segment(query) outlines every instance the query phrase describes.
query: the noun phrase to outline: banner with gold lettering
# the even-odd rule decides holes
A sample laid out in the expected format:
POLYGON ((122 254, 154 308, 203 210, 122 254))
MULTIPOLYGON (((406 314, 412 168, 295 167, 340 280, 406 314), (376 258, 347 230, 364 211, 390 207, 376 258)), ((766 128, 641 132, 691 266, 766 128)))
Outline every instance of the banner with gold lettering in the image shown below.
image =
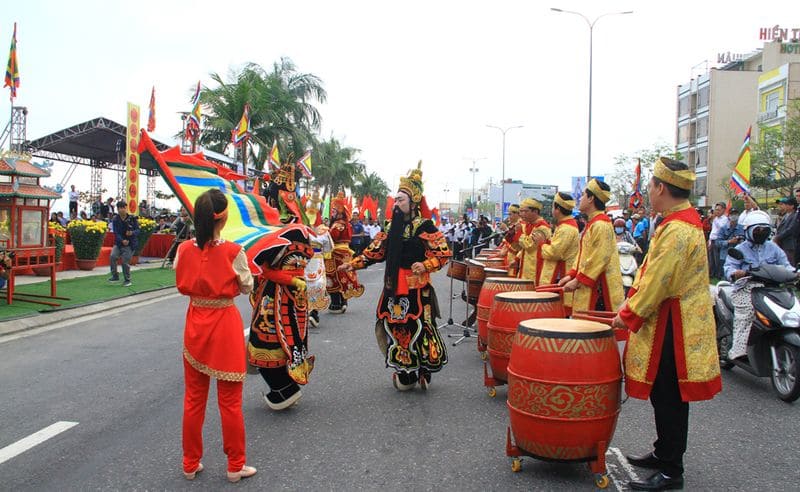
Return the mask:
POLYGON ((133 215, 138 215, 138 191, 140 161, 138 151, 140 127, 140 110, 139 106, 129 102, 127 106, 126 165, 126 199, 129 213, 133 215))

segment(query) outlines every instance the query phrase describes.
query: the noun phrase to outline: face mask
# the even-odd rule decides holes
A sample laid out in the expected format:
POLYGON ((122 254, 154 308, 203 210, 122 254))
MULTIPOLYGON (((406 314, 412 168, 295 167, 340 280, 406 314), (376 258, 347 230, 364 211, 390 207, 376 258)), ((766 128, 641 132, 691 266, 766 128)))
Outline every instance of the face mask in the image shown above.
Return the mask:
POLYGON ((754 230, 752 234, 754 244, 764 244, 768 237, 770 233, 770 229, 765 227, 759 227, 754 230))
POLYGON ((615 227, 614 229, 616 234, 622 234, 624 232, 624 228, 622 227, 615 227))

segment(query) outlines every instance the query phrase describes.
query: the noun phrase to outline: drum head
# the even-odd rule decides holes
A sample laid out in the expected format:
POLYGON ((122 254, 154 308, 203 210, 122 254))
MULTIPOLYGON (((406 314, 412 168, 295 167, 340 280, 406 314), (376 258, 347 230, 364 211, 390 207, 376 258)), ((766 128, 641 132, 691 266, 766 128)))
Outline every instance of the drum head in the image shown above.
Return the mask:
POLYGON ((485 270, 487 276, 498 276, 505 275, 509 274, 507 269, 495 268, 488 268, 488 266, 485 270))
MULTIPOLYGON (((581 334, 590 334, 610 331, 609 325, 593 321, 552 318, 542 318, 540 319, 531 319, 520 322, 519 327, 531 330, 550 332, 581 334)), ((498 298, 502 294, 498 294, 498 298)))
MULTIPOLYGON (((531 287, 532 290, 534 284, 532 280, 523 279, 512 277, 494 277, 486 276, 485 283, 493 283, 507 285, 526 285, 531 287)), ((486 269, 487 276, 489 274, 489 269, 486 269)))
POLYGON ((508 292, 497 294, 495 297, 495 302, 510 302, 514 303, 537 302, 554 302, 560 300, 560 295, 556 293, 550 292, 522 291, 515 292, 508 292))
POLYGON ((466 262, 468 266, 471 266, 485 268, 485 264, 482 262, 475 259, 467 259, 466 262))

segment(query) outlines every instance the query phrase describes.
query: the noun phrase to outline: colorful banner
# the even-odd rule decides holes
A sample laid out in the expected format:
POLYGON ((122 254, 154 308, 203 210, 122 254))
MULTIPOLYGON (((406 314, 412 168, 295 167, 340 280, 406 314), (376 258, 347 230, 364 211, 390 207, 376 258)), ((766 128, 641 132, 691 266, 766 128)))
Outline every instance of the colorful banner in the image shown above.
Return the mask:
POLYGON ((229 169, 206 160, 202 153, 190 154, 182 154, 179 147, 174 147, 160 153, 146 132, 141 133, 141 146, 142 158, 147 162, 154 161, 154 165, 178 199, 191 215, 194 216, 194 203, 199 195, 211 188, 216 188, 223 192, 228 200, 228 218, 221 237, 242 245, 250 259, 262 249, 266 237, 282 228, 278 211, 267 204, 265 197, 244 192, 236 182, 243 177, 229 169))
POLYGON ((312 172, 311 151, 309 150, 303 154, 297 162, 303 176, 310 179, 312 176, 312 172))
POLYGON ((153 85, 151 92, 151 96, 149 106, 149 111, 147 129, 148 132, 153 132, 156 126, 155 105, 155 89, 153 85))
POLYGON ((126 167, 126 199, 129 213, 133 215, 138 215, 139 171, 140 165, 138 149, 139 142, 140 122, 140 111, 139 106, 129 102, 127 105, 127 124, 126 167))
MULTIPOLYGON (((637 209, 641 207, 643 203, 643 196, 640 189, 641 187, 641 161, 639 158, 635 170, 635 176, 634 180, 633 191, 629 199, 628 208, 631 209, 637 209)), ((576 200, 576 205, 579 198, 579 196, 576 200)))
POLYGON ((232 132, 232 143, 236 146, 240 146, 250 135, 250 108, 249 104, 245 104, 241 119, 232 132))
POLYGON ((274 140, 273 145, 268 156, 268 170, 276 169, 276 170, 280 168, 280 159, 278 147, 277 140, 274 140))
POLYGON ((729 186, 734 190, 737 195, 750 193, 750 171, 751 162, 750 147, 751 127, 748 128, 744 141, 741 147, 738 159, 733 171, 729 186))
POLYGON ((15 22, 14 24, 14 28, 7 67, 4 82, 4 87, 10 87, 10 98, 12 102, 16 96, 17 88, 19 88, 20 80, 16 46, 16 37, 17 27, 15 22))

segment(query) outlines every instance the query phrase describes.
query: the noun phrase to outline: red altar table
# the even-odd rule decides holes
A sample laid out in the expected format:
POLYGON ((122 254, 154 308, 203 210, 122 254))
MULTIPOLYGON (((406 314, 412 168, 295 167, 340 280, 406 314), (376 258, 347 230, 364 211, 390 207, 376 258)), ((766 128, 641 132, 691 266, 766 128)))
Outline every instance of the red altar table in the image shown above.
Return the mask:
POLYGON ((140 255, 141 257, 164 258, 167 254, 175 238, 175 234, 152 234, 145 245, 140 255))

